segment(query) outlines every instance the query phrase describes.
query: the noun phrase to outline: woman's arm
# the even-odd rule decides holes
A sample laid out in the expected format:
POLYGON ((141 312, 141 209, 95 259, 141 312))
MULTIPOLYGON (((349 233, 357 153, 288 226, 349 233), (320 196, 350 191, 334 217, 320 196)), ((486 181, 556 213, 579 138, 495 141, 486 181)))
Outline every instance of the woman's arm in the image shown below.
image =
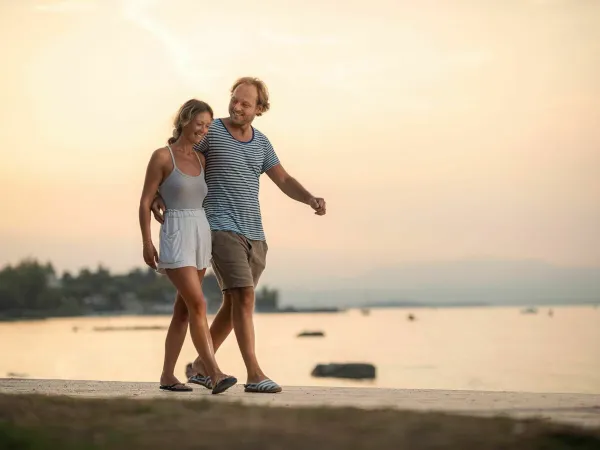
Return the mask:
MULTIPOLYGON (((139 207, 139 220, 144 248, 153 248, 150 223, 151 216, 150 207, 154 199, 159 186, 163 179, 163 175, 165 165, 168 160, 168 153, 163 149, 159 149, 154 152, 151 157, 147 167, 146 174, 139 207)), ((155 261, 144 250, 144 258, 147 264, 156 269, 155 261)))

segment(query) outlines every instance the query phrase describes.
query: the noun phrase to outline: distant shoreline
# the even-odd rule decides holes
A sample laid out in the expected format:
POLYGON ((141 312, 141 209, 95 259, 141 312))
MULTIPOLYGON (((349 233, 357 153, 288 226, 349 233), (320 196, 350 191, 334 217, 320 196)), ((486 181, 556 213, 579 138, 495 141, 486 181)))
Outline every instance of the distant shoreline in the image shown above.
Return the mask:
MULTIPOLYGON (((380 304, 344 307, 305 307, 301 308, 295 307, 286 307, 273 310, 256 310, 255 314, 330 314, 343 313, 353 310, 362 311, 366 313, 371 310, 386 309, 436 309, 501 308, 520 308, 533 310, 566 307, 583 307, 588 306, 597 309, 600 305, 600 301, 583 301, 574 303, 570 302, 558 303, 512 303, 508 304, 464 303, 436 304, 416 303, 380 304)), ((116 310, 95 313, 73 314, 49 314, 34 312, 26 312, 16 315, 0 315, 0 323, 7 322, 30 321, 53 319, 85 318, 92 317, 98 318, 105 317, 160 317, 169 316, 169 312, 137 312, 116 310)))

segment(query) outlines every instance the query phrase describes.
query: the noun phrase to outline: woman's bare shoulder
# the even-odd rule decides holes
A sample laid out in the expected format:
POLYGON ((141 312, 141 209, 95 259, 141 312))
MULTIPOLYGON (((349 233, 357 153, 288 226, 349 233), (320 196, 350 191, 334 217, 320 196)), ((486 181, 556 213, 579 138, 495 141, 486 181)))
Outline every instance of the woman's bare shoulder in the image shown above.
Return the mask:
POLYGON ((170 159, 171 159, 169 150, 165 147, 161 147, 153 151, 150 160, 151 163, 158 164, 162 165, 170 161, 170 159))
POLYGON ((170 153, 167 147, 161 147, 153 151, 153 156, 155 156, 159 158, 170 158, 170 153))

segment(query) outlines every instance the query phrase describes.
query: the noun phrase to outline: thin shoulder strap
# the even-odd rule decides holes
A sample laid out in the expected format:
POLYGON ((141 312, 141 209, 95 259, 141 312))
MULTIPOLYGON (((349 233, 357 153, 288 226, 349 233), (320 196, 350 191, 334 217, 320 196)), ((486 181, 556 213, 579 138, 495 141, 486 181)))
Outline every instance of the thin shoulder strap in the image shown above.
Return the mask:
POLYGON ((177 169, 173 152, 169 144, 167 144, 167 149, 168 147, 171 156, 174 168, 175 169, 177 169))
POLYGON ((199 161, 201 169, 201 174, 203 170, 204 169, 202 164, 201 159, 197 151, 194 150, 194 152, 196 155, 199 161))

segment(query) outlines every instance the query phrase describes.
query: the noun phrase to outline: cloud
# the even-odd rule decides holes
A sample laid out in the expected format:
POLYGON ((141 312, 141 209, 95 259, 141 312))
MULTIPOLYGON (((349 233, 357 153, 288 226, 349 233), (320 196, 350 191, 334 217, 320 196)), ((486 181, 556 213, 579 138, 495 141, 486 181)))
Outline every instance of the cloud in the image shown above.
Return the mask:
POLYGON ((124 0, 122 6, 122 15, 124 19, 134 24, 141 29, 146 31, 159 41, 171 58, 177 73, 185 82, 191 85, 197 85, 200 80, 214 79, 222 75, 220 71, 203 67, 201 71, 194 68, 193 59, 192 54, 186 41, 180 38, 168 28, 154 18, 147 11, 148 7, 156 3, 156 0, 124 0))
POLYGON ((552 4, 563 3, 563 1, 561 0, 527 0, 531 3, 542 5, 552 4))
POLYGON ((479 69, 486 65, 493 60, 493 55, 489 50, 467 49, 447 53, 442 55, 438 52, 399 53, 394 60, 387 55, 364 56, 360 58, 330 60, 328 63, 316 65, 307 64, 303 61, 292 61, 285 64, 274 62, 268 65, 269 71, 277 73, 291 72, 299 76, 308 77, 338 88, 355 88, 357 83, 380 78, 384 76, 388 78, 401 74, 401 79, 406 83, 429 84, 448 77, 479 69))
POLYGON ((492 51, 480 50, 463 50, 465 51, 460 51, 446 58, 443 62, 448 68, 457 70, 477 68, 487 64, 492 61, 493 57, 492 51))
POLYGON ((34 10, 39 12, 60 13, 85 13, 97 10, 97 5, 95 1, 91 0, 67 0, 63 1, 49 1, 37 2, 34 6, 34 10))
POLYGON ((276 44, 288 46, 312 46, 335 45, 341 43, 340 37, 331 35, 311 36, 296 34, 287 34, 271 31, 273 30, 261 30, 258 37, 276 44))
POLYGON ((33 7, 36 12, 51 14, 79 14, 97 12, 101 9, 109 16, 116 16, 155 38, 158 43, 162 46, 171 60, 166 63, 173 68, 180 82, 193 86, 197 86, 199 82, 213 80, 222 75, 221 71, 209 68, 204 65, 198 65, 188 43, 189 39, 184 39, 159 20, 153 16, 150 9, 161 2, 154 0, 77 0, 49 1, 37 0, 33 7))
POLYGON ((179 70, 183 72, 189 65, 190 55, 185 46, 184 42, 181 41, 166 28, 152 18, 147 14, 145 9, 149 3, 139 0, 128 0, 123 3, 122 14, 125 19, 133 23, 138 27, 148 32, 160 41, 171 56, 179 70))

